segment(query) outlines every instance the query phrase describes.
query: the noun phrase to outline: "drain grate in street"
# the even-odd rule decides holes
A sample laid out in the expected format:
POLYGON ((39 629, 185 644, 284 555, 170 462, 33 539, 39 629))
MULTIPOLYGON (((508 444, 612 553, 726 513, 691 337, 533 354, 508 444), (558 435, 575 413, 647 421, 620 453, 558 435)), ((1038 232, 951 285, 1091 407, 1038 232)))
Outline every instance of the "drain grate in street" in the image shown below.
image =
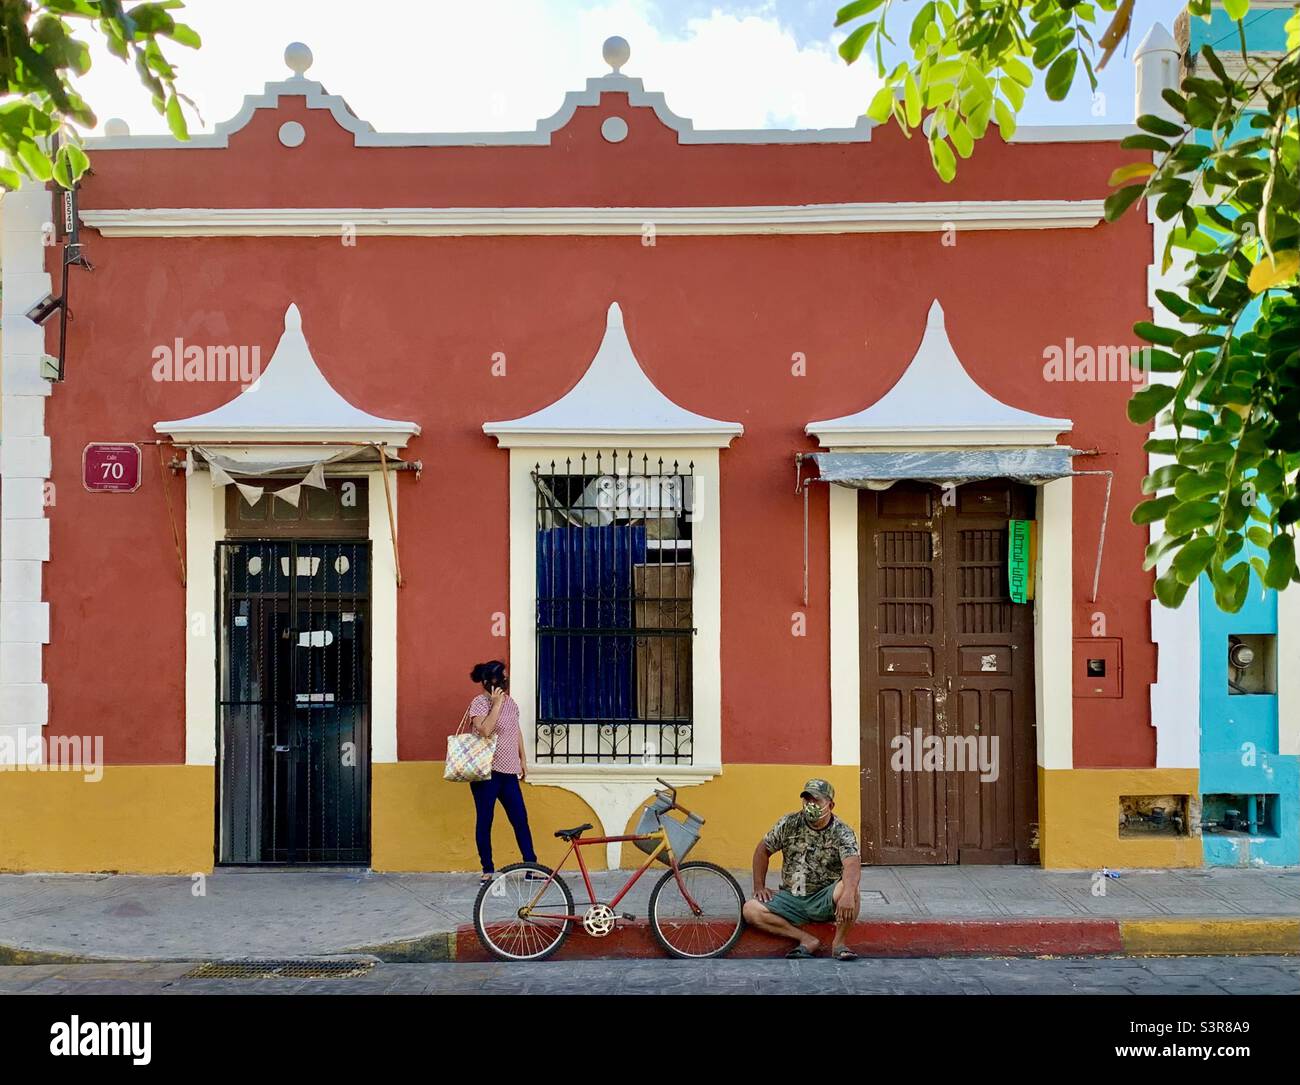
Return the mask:
POLYGON ((268 960, 231 960, 203 962, 181 976, 187 979, 272 979, 277 978, 300 979, 349 978, 364 975, 373 968, 373 961, 355 960, 272 959, 268 960))

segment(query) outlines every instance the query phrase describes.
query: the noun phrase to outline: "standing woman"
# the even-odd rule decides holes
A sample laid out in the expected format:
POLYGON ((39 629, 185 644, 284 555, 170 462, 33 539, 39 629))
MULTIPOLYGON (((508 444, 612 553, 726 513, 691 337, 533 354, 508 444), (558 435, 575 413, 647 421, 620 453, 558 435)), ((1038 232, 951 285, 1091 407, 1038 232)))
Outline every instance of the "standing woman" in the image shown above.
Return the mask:
POLYGON ((508 680, 503 662, 494 660, 476 665, 471 672, 471 680, 482 685, 484 692, 475 697, 469 708, 471 727, 482 737, 497 736, 490 779, 470 783, 476 809, 476 843, 483 871, 481 882, 490 882, 494 872, 491 832, 496 802, 500 801, 511 824, 524 862, 537 862, 519 781, 526 779, 526 765, 517 703, 508 693, 508 680))

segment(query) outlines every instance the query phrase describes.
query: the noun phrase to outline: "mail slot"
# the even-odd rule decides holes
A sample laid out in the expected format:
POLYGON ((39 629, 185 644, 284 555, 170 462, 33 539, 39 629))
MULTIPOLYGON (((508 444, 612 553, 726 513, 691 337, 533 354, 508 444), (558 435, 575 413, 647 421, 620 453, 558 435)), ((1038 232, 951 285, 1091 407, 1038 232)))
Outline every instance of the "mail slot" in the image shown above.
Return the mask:
POLYGON ((1122 641, 1118 638, 1076 638, 1074 642, 1074 659, 1073 692, 1075 697, 1094 697, 1117 698, 1122 697, 1122 641))

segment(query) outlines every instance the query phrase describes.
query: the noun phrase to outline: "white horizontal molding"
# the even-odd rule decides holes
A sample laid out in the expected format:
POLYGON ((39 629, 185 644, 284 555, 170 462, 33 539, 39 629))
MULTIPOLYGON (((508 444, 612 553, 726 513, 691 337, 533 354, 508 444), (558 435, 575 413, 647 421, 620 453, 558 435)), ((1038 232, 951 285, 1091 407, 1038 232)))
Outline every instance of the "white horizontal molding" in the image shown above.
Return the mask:
POLYGON ((1071 429, 1068 422, 1056 430, 1035 427, 1009 428, 945 426, 941 428, 920 425, 895 429, 841 430, 825 427, 809 428, 810 435, 817 437, 822 448, 840 451, 881 451, 926 449, 939 450, 989 449, 1055 445, 1058 435, 1071 429))
POLYGON ((567 449, 577 447, 606 447, 612 445, 620 448, 663 449, 728 448, 734 437, 742 435, 743 430, 739 426, 732 432, 674 430, 670 433, 631 429, 591 427, 579 430, 573 429, 516 432, 496 429, 490 423, 484 425, 484 431, 497 439, 499 448, 524 448, 567 449))
POLYGON ((657 235, 828 234, 890 232, 935 232, 947 230, 1088 229, 1102 220, 1103 200, 1059 200, 936 201, 738 206, 443 208, 153 208, 85 209, 80 212, 81 222, 108 237, 343 236, 345 231, 368 236, 640 235, 651 225, 657 235))
POLYGON ((721 766, 711 766, 687 764, 643 765, 639 761, 632 763, 557 763, 531 764, 528 769, 528 777, 559 786, 586 780, 611 781, 638 783, 653 783, 661 777, 674 786, 703 782, 721 773, 721 766))
POLYGON ((1144 133, 1136 124, 1106 124, 1094 123, 1070 125, 1030 125, 1018 127, 1008 142, 1013 143, 1108 142, 1116 143, 1129 136, 1144 133))

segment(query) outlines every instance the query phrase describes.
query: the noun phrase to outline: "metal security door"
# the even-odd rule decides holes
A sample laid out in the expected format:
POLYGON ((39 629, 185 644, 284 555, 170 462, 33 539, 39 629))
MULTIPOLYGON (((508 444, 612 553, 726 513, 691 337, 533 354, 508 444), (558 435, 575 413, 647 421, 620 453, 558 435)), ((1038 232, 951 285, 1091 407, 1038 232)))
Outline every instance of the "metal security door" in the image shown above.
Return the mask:
POLYGON ((1036 863, 1031 831, 1036 814, 1032 609, 1009 600, 1006 579, 1007 521, 1032 516, 1033 490, 1003 481, 966 484, 947 493, 929 484, 901 482, 884 491, 864 491, 860 498, 862 817, 864 858, 873 863, 1036 863))
POLYGON ((369 646, 370 549, 368 541, 244 540, 219 543, 217 556, 221 610, 219 681, 219 862, 235 864, 368 864, 370 859, 369 806, 370 766, 369 715, 369 646))

